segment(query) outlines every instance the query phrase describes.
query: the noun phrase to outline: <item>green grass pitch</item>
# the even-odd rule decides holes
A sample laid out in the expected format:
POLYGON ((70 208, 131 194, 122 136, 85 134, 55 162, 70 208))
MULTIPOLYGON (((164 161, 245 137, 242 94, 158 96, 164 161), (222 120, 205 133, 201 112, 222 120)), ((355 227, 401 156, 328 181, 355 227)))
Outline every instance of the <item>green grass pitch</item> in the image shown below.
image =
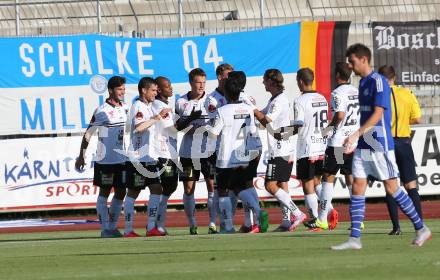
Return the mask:
MULTIPOLYGON (((221 235, 206 235, 207 228, 199 228, 200 236, 189 236, 187 228, 174 228, 169 230, 171 235, 163 238, 100 239, 98 231, 7 234, 0 234, 0 279, 176 279, 287 279, 291 280, 300 279, 440 279, 440 220, 426 220, 433 233, 433 239, 420 248, 414 248, 409 246, 414 234, 410 224, 406 221, 402 221, 404 236, 387 236, 391 224, 387 221, 377 222, 367 221, 362 238, 364 248, 359 251, 333 252, 328 247, 347 240, 349 223, 340 223, 337 230, 331 232, 309 233, 300 228, 295 233, 270 233, 250 235, 243 234, 221 235)), ((138 229, 138 233, 144 233, 144 229, 138 229)))

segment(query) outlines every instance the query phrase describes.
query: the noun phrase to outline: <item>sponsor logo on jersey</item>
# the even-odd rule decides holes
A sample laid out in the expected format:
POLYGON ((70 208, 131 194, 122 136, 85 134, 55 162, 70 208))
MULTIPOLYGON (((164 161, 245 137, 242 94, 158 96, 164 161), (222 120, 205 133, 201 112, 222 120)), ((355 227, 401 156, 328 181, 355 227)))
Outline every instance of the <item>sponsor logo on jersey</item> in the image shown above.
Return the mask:
POLYGON ((208 111, 211 113, 215 112, 217 108, 216 107, 214 104, 209 104, 208 107, 208 111))

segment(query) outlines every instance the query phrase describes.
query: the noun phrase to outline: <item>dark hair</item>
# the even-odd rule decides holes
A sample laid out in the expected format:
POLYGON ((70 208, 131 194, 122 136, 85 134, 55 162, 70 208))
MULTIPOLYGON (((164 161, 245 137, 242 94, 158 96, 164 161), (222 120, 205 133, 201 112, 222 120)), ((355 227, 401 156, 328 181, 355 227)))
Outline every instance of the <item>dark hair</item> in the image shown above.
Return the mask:
POLYGON ((138 85, 138 91, 140 96, 143 88, 149 89, 152 85, 157 85, 157 83, 153 78, 149 77, 142 77, 139 82, 138 85))
POLYGON ((244 72, 242 71, 233 71, 231 72, 230 72, 227 79, 226 78, 225 86, 226 94, 228 98, 234 101, 238 100, 241 92, 242 92, 246 84, 246 76, 244 72))
POLYGON ((352 69, 350 68, 348 63, 344 62, 336 62, 335 67, 335 75, 338 74, 339 74, 339 78, 342 80, 347 81, 350 79, 352 73, 352 69))
POLYGON ((216 71, 216 75, 219 76, 223 74, 226 70, 234 71, 234 69, 232 65, 230 64, 225 63, 223 64, 219 64, 221 65, 217 66, 216 71))
POLYGON ((196 76, 201 76, 206 77, 206 74, 204 70, 200 68, 196 68, 192 70, 189 73, 189 82, 192 82, 196 76))
POLYGON ((297 75, 296 77, 297 81, 301 81, 306 85, 312 85, 314 80, 314 73, 312 69, 305 67, 307 68, 302 68, 297 71, 297 75))
POLYGON ((264 74, 264 78, 270 80, 275 83, 276 87, 280 89, 280 90, 284 90, 284 86, 283 85, 284 79, 282 73, 277 69, 267 69, 264 74))
POLYGON ((118 76, 112 76, 108 81, 107 88, 112 90, 117 87, 119 87, 125 84, 126 83, 126 79, 124 77, 118 76))
POLYGON ((352 56, 350 55, 353 54, 358 58, 365 57, 363 56, 367 57, 368 62, 370 63, 371 59, 371 50, 366 46, 362 44, 358 43, 351 45, 346 51, 346 57, 352 56))
POLYGON ((394 67, 389 65, 383 65, 378 69, 378 73, 382 75, 387 79, 390 80, 396 77, 396 75, 394 67))
POLYGON ((155 81, 158 86, 159 86, 162 81, 166 81, 171 82, 167 77, 161 76, 159 76, 155 78, 155 81))

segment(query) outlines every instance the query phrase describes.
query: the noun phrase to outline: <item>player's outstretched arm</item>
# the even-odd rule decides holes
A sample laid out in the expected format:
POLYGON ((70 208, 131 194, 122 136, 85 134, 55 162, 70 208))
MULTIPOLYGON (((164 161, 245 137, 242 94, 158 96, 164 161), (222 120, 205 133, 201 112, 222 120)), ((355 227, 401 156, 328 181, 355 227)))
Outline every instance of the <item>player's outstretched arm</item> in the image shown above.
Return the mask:
POLYGON ((80 171, 84 170, 85 162, 84 155, 86 151, 90 141, 91 136, 93 135, 97 128, 97 127, 92 125, 92 121, 91 121, 82 139, 80 148, 79 155, 75 162, 75 168, 80 171))
POLYGON ((295 124, 289 126, 283 127, 275 131, 269 130, 268 128, 268 132, 277 140, 286 140, 293 136, 297 134, 300 127, 302 127, 302 125, 295 124))
POLYGON ((141 123, 137 124, 135 127, 135 133, 141 133, 145 131, 150 127, 156 122, 167 116, 166 115, 172 110, 169 108, 164 108, 158 114, 154 116, 150 119, 141 123))
POLYGON ((255 118, 259 121, 261 125, 265 127, 270 123, 273 121, 262 112, 255 108, 253 112, 254 112, 254 114, 255 118))
POLYGON ((345 113, 343 112, 336 112, 333 116, 331 121, 328 126, 323 129, 322 134, 323 136, 327 136, 330 131, 334 129, 332 128, 338 127, 340 123, 344 120, 345 116, 345 113))
POLYGON ((183 117, 181 116, 176 122, 175 128, 179 131, 183 130, 189 126, 192 121, 197 119, 201 117, 202 111, 200 110, 196 111, 195 108, 195 106, 188 117, 183 117))

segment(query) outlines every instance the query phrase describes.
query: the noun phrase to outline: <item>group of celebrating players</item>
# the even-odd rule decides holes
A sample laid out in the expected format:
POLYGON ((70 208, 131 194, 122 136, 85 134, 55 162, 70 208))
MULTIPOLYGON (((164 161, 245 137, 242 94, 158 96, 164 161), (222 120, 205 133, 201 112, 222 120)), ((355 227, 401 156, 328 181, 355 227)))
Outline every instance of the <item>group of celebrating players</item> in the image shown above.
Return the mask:
POLYGON ((397 185, 398 170, 395 162, 390 127, 390 89, 384 77, 373 71, 370 65, 371 51, 361 44, 355 44, 347 50, 348 63, 340 62, 335 65, 335 77, 337 86, 332 93, 330 105, 333 116, 328 120, 328 103, 324 96, 313 90, 314 72, 308 68, 299 68, 296 78, 301 95, 293 101, 294 117, 292 121, 290 102, 284 90, 282 73, 276 69, 265 70, 262 83, 271 96, 266 107, 260 111, 252 97, 245 94, 246 76, 243 71, 235 71, 230 64, 220 64, 216 70, 218 86, 210 95, 205 92, 206 74, 200 67, 189 72, 190 91, 178 99, 173 107, 168 103, 173 91, 170 80, 165 77, 142 77, 138 84, 139 96, 130 108, 123 102, 125 91, 125 79, 116 75, 108 80, 109 99, 96 109, 82 142, 76 168, 80 170, 85 166, 84 155, 92 135, 98 129, 98 146, 94 161, 94 185, 99 187, 97 207, 102 237, 139 237, 133 228, 135 201, 142 189, 149 188, 147 236, 162 236, 168 234, 165 226, 168 200, 181 180, 184 187, 183 201, 191 235, 198 234, 194 193, 196 183, 203 173, 208 193, 209 226, 208 233, 234 233, 233 217, 238 199, 242 202, 246 218, 239 232, 253 233, 266 232, 268 228, 268 213, 260 208, 259 199, 253 184, 262 151, 259 129, 266 129, 269 156, 265 177, 265 189, 279 201, 283 215, 281 224, 275 231, 293 231, 302 223, 311 231, 334 229, 338 222, 338 214, 331 204, 335 176, 339 171, 344 174, 351 196, 350 212, 352 220, 350 240, 332 249, 361 249, 360 230, 364 217, 366 180, 371 177, 383 181, 387 192, 394 197, 398 205, 414 224, 417 234, 412 244, 420 246, 432 235, 417 213, 411 200, 397 185), (301 181, 309 218, 292 201, 287 187, 296 160, 296 178, 301 181), (352 71, 362 77, 359 90, 349 83, 352 71), (122 235, 116 227, 123 206, 125 217, 125 229, 122 235), (115 192, 109 209, 107 199, 113 187, 115 192), (178 131, 183 133, 178 149, 177 144, 178 131), (221 228, 217 231, 217 217, 221 228), (297 134, 296 146, 292 139, 297 134))

